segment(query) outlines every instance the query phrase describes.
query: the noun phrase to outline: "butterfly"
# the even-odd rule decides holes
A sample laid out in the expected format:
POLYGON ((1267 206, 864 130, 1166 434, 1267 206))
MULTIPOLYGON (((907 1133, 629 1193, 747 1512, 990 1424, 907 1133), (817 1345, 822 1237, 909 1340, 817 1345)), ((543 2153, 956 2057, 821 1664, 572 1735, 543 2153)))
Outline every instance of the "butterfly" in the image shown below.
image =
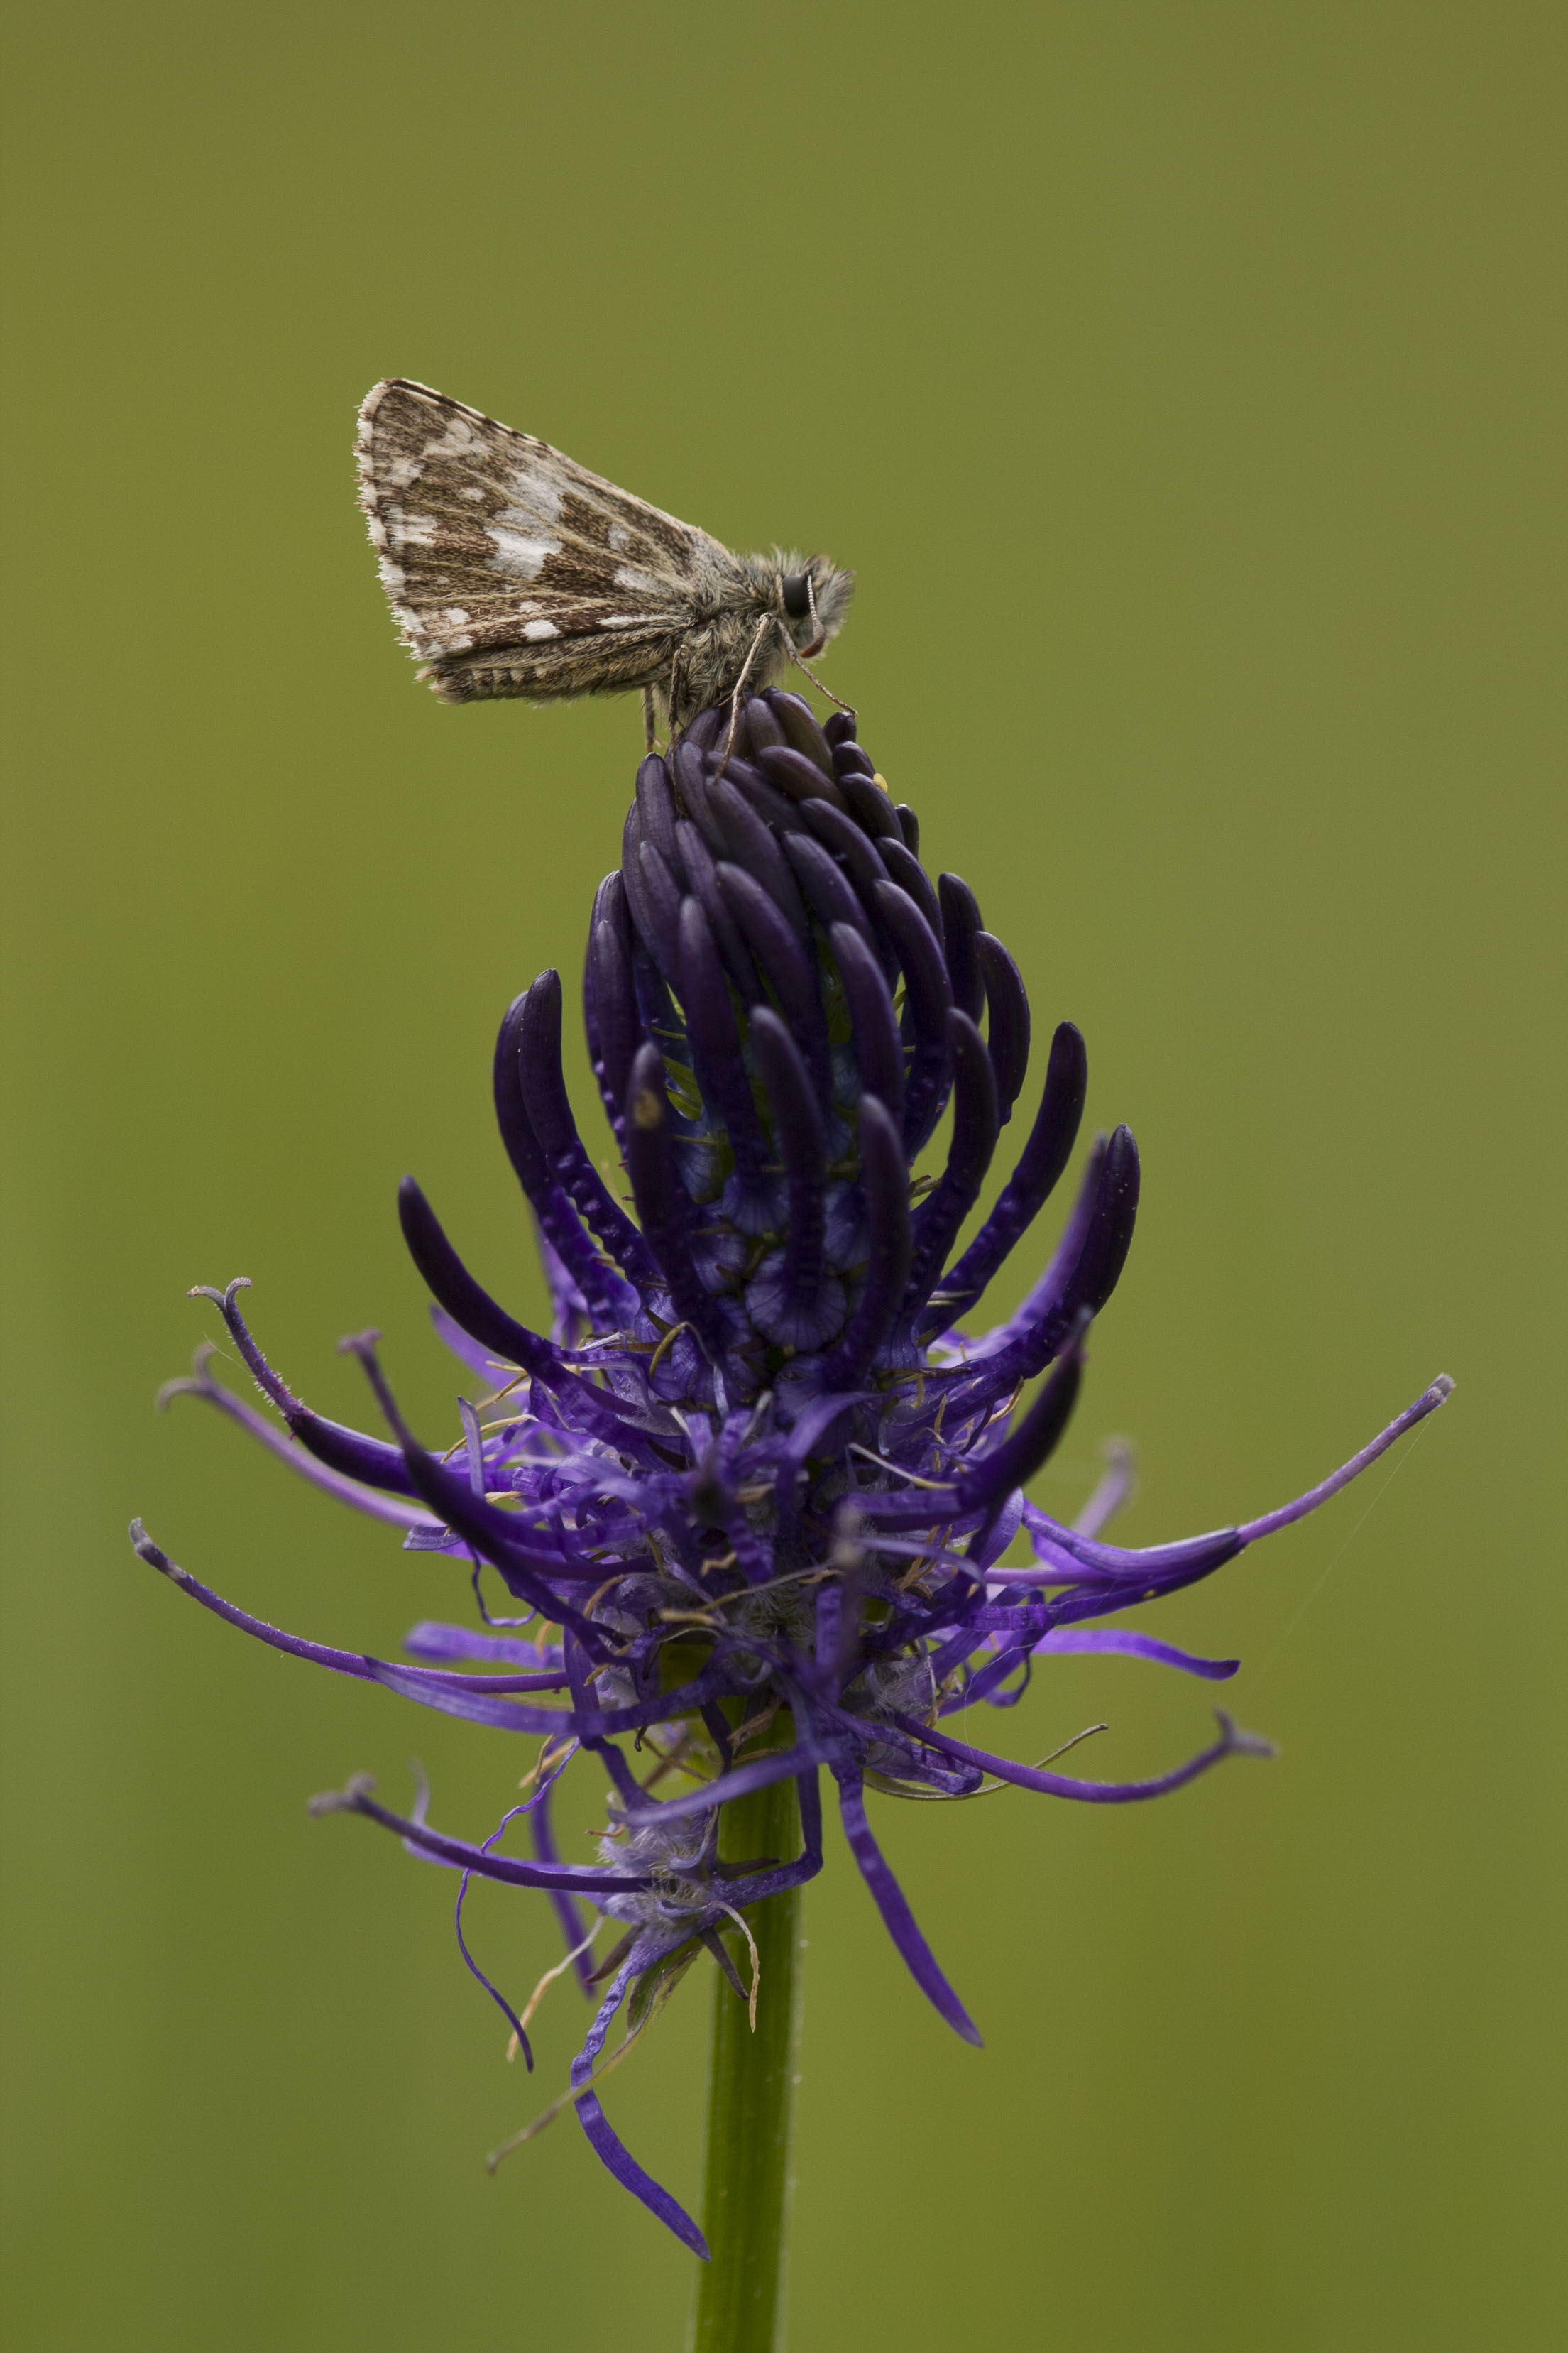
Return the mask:
POLYGON ((378 384, 363 401, 358 425, 360 498, 396 622, 426 682, 448 703, 509 696, 536 701, 641 689, 649 742, 658 710, 678 729, 702 709, 758 690, 823 649, 842 627, 855 577, 821 554, 735 554, 716 540, 588 472, 552 447, 419 384, 397 378, 378 384))

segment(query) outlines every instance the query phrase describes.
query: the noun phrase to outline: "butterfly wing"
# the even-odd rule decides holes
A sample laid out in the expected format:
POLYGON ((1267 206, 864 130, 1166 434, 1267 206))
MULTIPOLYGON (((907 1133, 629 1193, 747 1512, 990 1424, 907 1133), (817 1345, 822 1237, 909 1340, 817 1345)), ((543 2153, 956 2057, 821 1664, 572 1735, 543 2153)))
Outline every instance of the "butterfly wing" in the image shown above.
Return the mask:
POLYGON ((499 694, 544 698, 637 685, 660 677, 691 623, 699 584, 735 564, 717 541, 595 476, 547 444, 412 381, 392 379, 374 387, 362 407, 359 432, 361 497, 383 579, 403 637, 436 691, 453 702, 499 694))

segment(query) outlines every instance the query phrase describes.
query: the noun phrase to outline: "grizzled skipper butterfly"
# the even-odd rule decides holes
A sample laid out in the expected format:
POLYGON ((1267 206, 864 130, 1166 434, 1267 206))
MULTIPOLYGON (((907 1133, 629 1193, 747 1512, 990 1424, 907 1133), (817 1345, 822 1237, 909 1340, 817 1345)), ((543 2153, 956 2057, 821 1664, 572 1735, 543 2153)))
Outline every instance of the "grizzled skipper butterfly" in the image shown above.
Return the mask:
POLYGON ((358 439, 361 500, 395 618, 431 689, 450 703, 506 696, 538 701, 640 688, 650 742, 656 707, 679 729, 703 708, 762 687, 826 645, 842 626, 855 578, 821 554, 734 554, 714 539, 591 474, 552 448, 410 380, 377 384, 361 407, 358 439))

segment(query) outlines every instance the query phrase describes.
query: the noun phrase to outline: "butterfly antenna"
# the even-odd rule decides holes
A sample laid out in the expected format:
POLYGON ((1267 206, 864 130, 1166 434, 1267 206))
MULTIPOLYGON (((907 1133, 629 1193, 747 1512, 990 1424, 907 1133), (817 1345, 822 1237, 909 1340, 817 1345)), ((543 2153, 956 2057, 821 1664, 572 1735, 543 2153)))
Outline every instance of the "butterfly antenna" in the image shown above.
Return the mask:
POLYGON ((808 610, 813 633, 810 644, 800 651, 814 658, 821 651, 826 642, 816 607, 814 575, 808 566, 805 577, 808 610))

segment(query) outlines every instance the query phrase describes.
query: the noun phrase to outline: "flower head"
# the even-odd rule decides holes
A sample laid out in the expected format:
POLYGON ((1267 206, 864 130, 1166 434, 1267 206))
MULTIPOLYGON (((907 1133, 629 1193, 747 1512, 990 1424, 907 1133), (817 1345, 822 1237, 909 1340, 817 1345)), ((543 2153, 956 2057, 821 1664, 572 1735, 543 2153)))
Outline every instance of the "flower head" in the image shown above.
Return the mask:
POLYGON ((956 1246, 1027 1077, 1031 1016, 1018 969, 957 876, 927 877, 913 811, 893 804, 846 713, 819 728, 805 702, 773 690, 730 715, 712 709, 639 768, 620 862, 595 896, 583 997, 590 1054, 637 1212, 630 1217, 580 1139, 562 1073, 560 978, 544 972, 501 1021, 493 1075, 500 1135, 537 1226, 555 1309, 550 1338, 518 1324, 469 1271, 412 1178, 401 1189, 402 1225, 444 1335, 478 1387, 456 1444, 431 1453, 405 1422, 369 1334, 344 1344, 362 1359, 391 1438, 368 1436, 312 1413, 265 1360, 230 1286, 208 1296, 288 1435, 212 1377, 205 1351, 184 1388, 210 1399, 327 1490, 469 1568, 481 1623, 416 1626, 409 1666, 327 1648, 265 1626, 199 1583, 135 1528, 138 1550, 218 1615, 275 1646, 448 1714, 547 1741, 527 1800, 533 1857, 469 1843, 381 1806, 363 1778, 317 1807, 360 1811, 437 1862, 552 1895, 584 1984, 583 1900, 625 1931, 572 2083, 577 2116, 609 2168, 693 2247, 697 2227, 623 2148, 587 2087, 615 2012, 669 1981, 748 1906, 820 1869, 822 1775, 834 1786, 850 1849, 901 1957, 944 2020, 979 2040, 876 1843, 866 1789, 962 1799, 994 1779, 1069 1800, 1121 1804, 1173 1790, 1229 1754, 1268 1752, 1222 1714, 1212 1742, 1155 1779, 1108 1783, 1014 1762, 955 1736, 949 1720, 976 1702, 1012 1705, 1038 1660, 1067 1651, 1126 1652, 1216 1681, 1236 1669, 1100 1619, 1187 1586, 1325 1500, 1447 1395, 1441 1378, 1351 1462, 1297 1501, 1248 1524, 1132 1551, 1100 1533, 1131 1482, 1120 1460, 1071 1525, 1029 1504, 1021 1491, 1060 1440, 1079 1389, 1089 1329, 1116 1288, 1133 1235, 1140 1164, 1127 1128, 1093 1141, 1058 1247, 1020 1308, 988 1331, 967 1332, 972 1311, 1068 1167, 1085 1102, 1085 1046, 1070 1022, 1055 1029, 1037 1109, 1010 1178, 966 1249, 956 1246), (801 1854, 722 1860, 719 1830, 726 1803, 783 1780, 799 1791, 801 1854), (549 1824, 552 1783, 584 1751, 609 1779, 610 1829, 592 1862, 563 1862, 549 1824), (934 1181, 911 1173, 951 1101, 950 1142, 934 1181), (480 1599, 482 1566, 498 1576, 518 1610, 492 1620, 480 1599), (1000 1565, 1022 1529, 1033 1560, 1000 1565))

